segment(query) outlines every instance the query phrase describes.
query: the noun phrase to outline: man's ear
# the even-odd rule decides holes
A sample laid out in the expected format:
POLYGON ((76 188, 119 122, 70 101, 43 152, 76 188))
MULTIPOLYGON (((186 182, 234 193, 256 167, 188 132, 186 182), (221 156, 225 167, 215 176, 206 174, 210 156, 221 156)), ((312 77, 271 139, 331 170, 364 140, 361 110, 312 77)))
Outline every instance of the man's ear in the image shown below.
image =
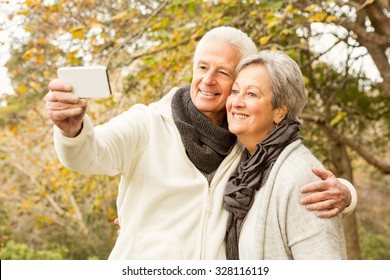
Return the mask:
POLYGON ((276 109, 274 115, 274 123, 278 124, 283 121, 283 120, 287 114, 288 113, 288 109, 287 105, 282 105, 282 106, 276 109))

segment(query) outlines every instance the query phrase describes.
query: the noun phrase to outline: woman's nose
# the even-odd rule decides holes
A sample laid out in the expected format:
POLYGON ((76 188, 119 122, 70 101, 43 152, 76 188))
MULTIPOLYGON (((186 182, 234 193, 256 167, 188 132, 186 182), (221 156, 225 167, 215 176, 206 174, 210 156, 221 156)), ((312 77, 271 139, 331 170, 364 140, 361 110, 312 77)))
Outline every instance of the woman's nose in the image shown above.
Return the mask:
POLYGON ((244 103, 243 95, 240 93, 237 94, 233 96, 232 105, 234 107, 241 107, 245 106, 245 101, 244 103))

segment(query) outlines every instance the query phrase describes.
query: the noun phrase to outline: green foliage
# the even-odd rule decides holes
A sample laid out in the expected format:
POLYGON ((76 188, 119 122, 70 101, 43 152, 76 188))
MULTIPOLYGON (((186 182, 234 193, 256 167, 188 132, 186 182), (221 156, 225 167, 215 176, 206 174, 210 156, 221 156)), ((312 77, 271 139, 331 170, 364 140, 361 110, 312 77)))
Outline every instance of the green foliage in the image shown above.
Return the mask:
POLYGON ((360 245, 363 259, 368 260, 390 260, 390 240, 389 236, 381 235, 383 234, 378 234, 373 231, 368 229, 363 226, 359 226, 359 233, 360 245))
POLYGON ((64 259, 67 253, 67 249, 64 247, 59 247, 51 249, 43 250, 36 250, 30 247, 26 244, 17 243, 11 240, 6 243, 5 247, 0 249, 0 259, 3 260, 59 260, 64 259))

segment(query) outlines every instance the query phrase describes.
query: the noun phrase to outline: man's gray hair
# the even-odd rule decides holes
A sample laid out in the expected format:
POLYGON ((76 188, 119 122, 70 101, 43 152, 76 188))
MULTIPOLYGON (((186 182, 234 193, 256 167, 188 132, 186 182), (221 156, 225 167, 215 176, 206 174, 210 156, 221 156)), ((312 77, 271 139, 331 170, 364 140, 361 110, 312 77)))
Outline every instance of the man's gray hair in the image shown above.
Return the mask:
POLYGON ((241 54, 241 59, 250 55, 256 54, 257 50, 256 46, 252 39, 245 33, 238 29, 231 27, 226 26, 217 27, 212 29, 203 35, 203 36, 197 45, 194 56, 194 65, 196 65, 199 60, 199 54, 202 49, 207 43, 212 42, 225 42, 231 45, 236 48, 241 54))
POLYGON ((299 117, 306 103, 307 97, 302 73, 297 63, 286 54, 281 51, 264 50, 259 52, 258 54, 247 57, 240 62, 236 69, 236 76, 244 68, 253 64, 259 64, 265 66, 270 76, 271 82, 271 90, 273 94, 272 101, 273 110, 287 104, 288 110, 287 119, 300 121, 299 117))

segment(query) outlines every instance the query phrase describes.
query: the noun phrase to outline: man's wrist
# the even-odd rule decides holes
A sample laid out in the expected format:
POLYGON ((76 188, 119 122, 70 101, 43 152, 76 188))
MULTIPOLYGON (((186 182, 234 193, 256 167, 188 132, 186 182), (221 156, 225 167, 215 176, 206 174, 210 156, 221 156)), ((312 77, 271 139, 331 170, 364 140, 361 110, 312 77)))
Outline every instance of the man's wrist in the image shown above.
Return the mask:
POLYGON ((351 214, 355 210, 357 203, 357 193, 355 188, 349 181, 342 178, 338 178, 339 182, 346 186, 348 189, 350 193, 351 198, 351 202, 342 212, 344 216, 347 216, 351 214))
POLYGON ((74 131, 67 131, 61 130, 62 135, 68 138, 74 138, 78 136, 81 132, 83 128, 83 123, 81 123, 81 127, 78 130, 74 131))

